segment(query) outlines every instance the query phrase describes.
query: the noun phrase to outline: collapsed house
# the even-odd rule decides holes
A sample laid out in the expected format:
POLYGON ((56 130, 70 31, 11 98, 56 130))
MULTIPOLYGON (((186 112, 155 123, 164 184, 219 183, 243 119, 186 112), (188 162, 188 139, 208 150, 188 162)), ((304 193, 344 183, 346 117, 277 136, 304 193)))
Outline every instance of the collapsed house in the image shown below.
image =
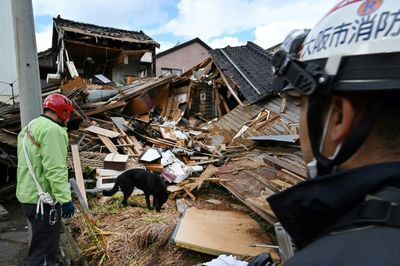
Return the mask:
MULTIPOLYGON (((43 89, 43 97, 52 92, 62 92, 72 100, 76 109, 69 127, 71 150, 68 157, 68 165, 76 180, 84 215, 77 217, 73 227, 82 235, 78 242, 84 250, 98 250, 95 254, 87 253, 95 263, 108 259, 110 264, 115 263, 120 264, 128 256, 121 246, 131 245, 139 248, 133 253, 140 254, 139 247, 149 249, 154 238, 159 240, 157 247, 165 247, 174 227, 178 222, 179 214, 171 203, 162 218, 168 226, 161 225, 161 230, 153 224, 150 229, 138 228, 128 222, 132 217, 147 214, 136 210, 129 211, 124 217, 105 217, 103 212, 89 213, 87 193, 92 193, 109 187, 120 172, 133 167, 144 168, 162 174, 170 184, 168 188, 172 198, 188 198, 194 206, 198 198, 197 191, 209 181, 222 186, 241 202, 269 223, 274 224, 276 220, 266 201, 266 197, 301 181, 306 177, 298 144, 299 99, 288 95, 275 95, 271 89, 272 76, 270 64, 271 55, 251 41, 243 46, 212 50, 210 57, 178 76, 173 75, 154 77, 154 49, 159 45, 142 32, 123 31, 65 20, 58 17, 54 21, 53 48, 41 54, 47 80, 61 82, 43 89), (138 243, 119 239, 117 234, 107 238, 116 223, 123 229, 123 234, 133 236, 144 231, 148 233, 146 241, 138 243), (89 180, 86 176, 85 169, 95 170, 95 180, 89 180), (90 232, 95 232, 97 243, 88 242, 90 232), (95 218, 104 219, 109 224, 93 222, 95 218), (86 226, 85 230, 78 226, 86 226)), ((0 107, 0 145, 2 153, 1 159, 8 169, 16 166, 16 136, 20 129, 18 104, 14 106, 4 105, 0 107)), ((223 250, 202 246, 193 239, 184 239, 185 234, 177 230, 175 240, 178 246, 214 255, 222 254, 223 250)), ((194 212, 191 223, 205 224, 207 219, 198 221, 196 217, 219 217, 221 213, 194 212)), ((264 251, 275 253, 270 249, 240 250, 233 246, 232 253, 247 256, 264 251)), ((174 250, 172 254, 183 256, 179 251, 174 250)))
POLYGON ((101 84, 105 84, 113 81, 117 83, 129 82, 141 77, 150 77, 155 75, 155 49, 161 46, 142 31, 131 31, 112 28, 77 22, 64 19, 59 16, 53 19, 53 33, 52 46, 49 60, 45 63, 41 64, 41 68, 48 71, 41 71, 42 76, 46 74, 48 80, 63 78, 68 72, 69 77, 75 78, 79 76, 85 79, 94 79, 101 84))

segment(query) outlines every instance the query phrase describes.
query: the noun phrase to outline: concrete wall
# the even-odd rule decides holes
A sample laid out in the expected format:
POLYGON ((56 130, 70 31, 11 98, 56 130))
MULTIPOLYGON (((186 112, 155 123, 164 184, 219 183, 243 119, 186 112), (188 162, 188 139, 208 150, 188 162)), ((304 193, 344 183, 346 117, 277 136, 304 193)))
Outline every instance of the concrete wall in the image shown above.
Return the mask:
POLYGON ((12 21, 11 4, 11 0, 1 0, 0 3, 0 69, 0 95, 11 96, 12 94, 11 87, 8 85, 1 82, 11 83, 14 82, 14 94, 18 95, 17 69, 16 64, 16 59, 14 41, 14 34, 12 21))
POLYGON ((166 54, 156 58, 156 75, 157 77, 161 75, 161 69, 163 68, 178 69, 182 70, 182 73, 199 63, 206 59, 206 58, 210 56, 208 50, 199 43, 195 42, 191 44, 182 48, 166 54))

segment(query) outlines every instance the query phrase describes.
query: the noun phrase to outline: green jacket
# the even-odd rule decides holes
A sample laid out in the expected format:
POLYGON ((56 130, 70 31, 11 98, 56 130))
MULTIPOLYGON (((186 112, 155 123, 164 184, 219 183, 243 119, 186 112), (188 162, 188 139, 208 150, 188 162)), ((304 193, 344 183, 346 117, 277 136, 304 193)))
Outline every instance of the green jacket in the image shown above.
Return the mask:
MULTIPOLYGON (((48 192, 56 202, 65 203, 71 201, 71 193, 68 181, 68 171, 66 162, 68 145, 68 136, 65 128, 62 127, 47 117, 42 116, 35 119, 32 123, 30 129, 31 134, 37 145, 35 145, 29 137, 27 140, 27 151, 37 178, 44 192, 48 192)), ((24 152, 22 148, 24 135, 26 131, 26 127, 18 134, 18 159, 16 196, 21 203, 31 203, 36 204, 38 200, 37 189, 27 167, 24 152)))

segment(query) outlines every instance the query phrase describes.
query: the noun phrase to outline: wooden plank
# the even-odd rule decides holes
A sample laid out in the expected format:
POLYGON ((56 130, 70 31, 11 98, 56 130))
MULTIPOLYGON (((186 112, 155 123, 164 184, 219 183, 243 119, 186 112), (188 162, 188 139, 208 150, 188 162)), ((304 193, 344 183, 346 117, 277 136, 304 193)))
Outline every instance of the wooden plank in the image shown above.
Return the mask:
POLYGON ((96 168, 96 176, 99 177, 114 177, 124 172, 125 171, 119 171, 108 169, 96 168))
POLYGON ((91 126, 84 129, 84 130, 100 135, 105 136, 109 138, 114 138, 120 136, 120 133, 110 130, 106 129, 96 126, 91 126))
POLYGON ((283 97, 281 98, 280 111, 278 112, 283 113, 285 111, 286 103, 287 98, 285 97, 283 97))
POLYGON ((164 106, 161 116, 168 118, 170 114, 172 101, 173 101, 173 97, 171 96, 169 97, 167 97, 166 105, 164 106))
POLYGON ((240 107, 239 105, 239 108, 236 108, 232 110, 229 114, 230 117, 235 117, 235 119, 239 119, 244 121, 248 121, 255 117, 259 112, 252 109, 253 108, 240 107))
POLYGON ((284 168, 282 168, 281 171, 286 174, 294 178, 290 180, 292 181, 290 182, 293 182, 295 184, 301 181, 305 181, 305 179, 291 172, 284 168), (296 180, 293 180, 294 179, 296 180))
POLYGON ((244 124, 245 123, 241 121, 237 121, 228 116, 226 116, 225 115, 224 120, 229 126, 229 128, 230 128, 236 132, 240 130, 243 126, 244 124))
POLYGON ((141 151, 142 150, 136 151, 134 141, 125 133, 127 130, 127 126, 126 128, 127 123, 125 119, 122 117, 111 117, 111 119, 118 129, 121 134, 119 138, 119 141, 123 144, 133 144, 134 146, 135 151, 129 146, 125 146, 123 147, 124 149, 125 150, 132 155, 139 154, 141 151))
POLYGON ((203 183, 206 179, 208 179, 217 173, 217 168, 211 164, 209 165, 208 165, 205 171, 203 171, 201 175, 197 178, 195 182, 198 191, 199 188, 200 189, 203 183))
POLYGON ((248 123, 248 126, 251 127, 255 124, 256 124, 264 120, 269 120, 269 118, 271 111, 267 110, 268 111, 263 111, 258 114, 254 119, 249 122, 251 123, 248 123))
POLYGON ((126 120, 122 117, 112 117, 110 118, 117 127, 118 128, 124 132, 127 131, 126 124, 127 126, 127 124, 126 120))
POLYGON ((135 155, 135 153, 131 147, 129 146, 132 146, 127 144, 131 144, 133 143, 128 143, 124 137, 122 136, 120 137, 118 137, 118 141, 125 146, 122 147, 122 148, 125 152, 131 155, 135 155))
POLYGON ((230 112, 230 110, 224 97, 220 94, 219 93, 219 97, 223 105, 225 112, 225 114, 229 114, 230 112))
POLYGON ((222 113, 220 103, 219 93, 216 87, 214 86, 213 90, 215 98, 215 104, 217 112, 217 116, 220 117, 222 116, 222 113))
POLYGON ((139 154, 143 151, 143 147, 140 143, 135 136, 132 135, 128 137, 131 139, 133 143, 133 147, 135 151, 139 154))
MULTIPOLYGON (((268 186, 270 181, 272 180, 267 179, 263 176, 260 175, 256 173, 252 170, 242 170, 246 173, 252 177, 256 178, 259 181, 266 186, 268 186)), ((268 189, 271 193, 268 194, 271 195, 276 192, 274 192, 268 189)), ((265 190, 264 188, 263 190, 265 190)))
POLYGON ((244 105, 234 90, 230 85, 228 81, 224 75, 222 70, 216 65, 219 73, 220 73, 220 75, 226 86, 234 98, 235 98, 239 105, 244 106, 244 105))
POLYGON ((192 156, 191 155, 190 160, 209 160, 209 157, 207 156, 192 156))
POLYGON ((282 168, 284 168, 303 178, 307 178, 307 174, 305 170, 301 169, 290 164, 279 159, 269 155, 265 155, 263 159, 265 163, 272 163, 282 168))
POLYGON ((71 99, 72 102, 75 107, 74 109, 74 113, 78 115, 86 124, 91 125, 91 121, 83 111, 80 107, 75 101, 76 100, 71 99))
POLYGON ((112 102, 104 106, 97 108, 94 110, 88 111, 85 113, 87 117, 88 116, 93 115, 115 109, 120 108, 126 105, 126 102, 121 100, 122 101, 118 101, 112 102))
POLYGON ((100 139, 108 149, 111 153, 118 153, 118 149, 116 147, 109 138, 101 135, 98 135, 98 136, 100 139))
POLYGON ((195 196, 191 193, 192 189, 187 187, 188 186, 182 186, 182 187, 187 195, 194 201, 196 201, 196 200, 195 196))
POLYGON ((258 243, 271 244, 266 234, 261 229, 257 222, 243 212, 207 210, 198 210, 194 208, 189 208, 185 213, 182 219, 176 229, 176 234, 173 240, 177 246, 217 256, 221 254, 230 254, 242 256, 255 256, 263 252, 269 252, 274 258, 278 257, 274 249, 263 247, 251 247, 251 244, 258 243))
POLYGON ((74 167, 75 177, 78 187, 85 202, 88 207, 88 200, 87 202, 86 192, 84 184, 83 176, 82 172, 81 163, 79 155, 78 145, 74 144, 71 145, 71 150, 72 154, 74 167))
POLYGON ((170 185, 167 187, 167 191, 171 193, 173 193, 184 190, 183 187, 175 185, 170 185))

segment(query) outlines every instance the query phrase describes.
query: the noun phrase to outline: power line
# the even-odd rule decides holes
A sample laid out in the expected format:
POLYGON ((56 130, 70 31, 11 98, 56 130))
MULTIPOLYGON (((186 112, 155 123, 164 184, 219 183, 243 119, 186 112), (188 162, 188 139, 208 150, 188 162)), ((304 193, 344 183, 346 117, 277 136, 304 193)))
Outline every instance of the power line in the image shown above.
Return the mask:
POLYGON ((14 81, 10 83, 10 82, 1 81, 0 79, 0 83, 6 84, 10 86, 11 87, 13 87, 14 82, 18 81, 17 80, 16 78, 14 81))

